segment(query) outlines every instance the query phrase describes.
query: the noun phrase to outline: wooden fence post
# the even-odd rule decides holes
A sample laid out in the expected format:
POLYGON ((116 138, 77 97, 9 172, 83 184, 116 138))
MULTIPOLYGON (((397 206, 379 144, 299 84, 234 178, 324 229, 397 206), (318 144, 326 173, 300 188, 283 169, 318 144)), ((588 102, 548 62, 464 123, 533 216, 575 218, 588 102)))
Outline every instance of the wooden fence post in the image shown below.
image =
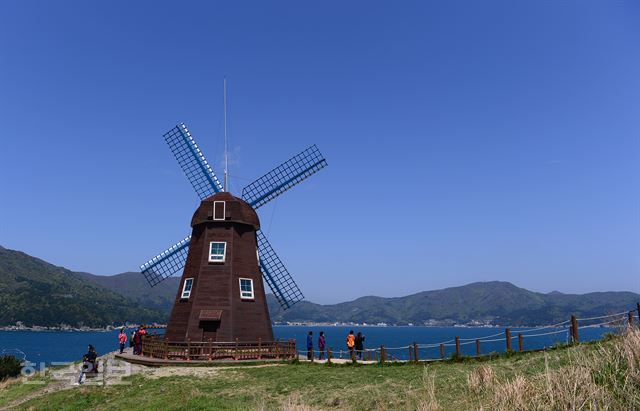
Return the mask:
POLYGON ((445 347, 443 343, 441 343, 439 349, 440 347, 440 353, 441 359, 444 359, 445 357, 445 347))
POLYGON ((258 340, 258 360, 262 359, 261 358, 262 348, 262 344, 261 337, 259 337, 258 340))
POLYGON ((332 354, 332 350, 330 346, 327 351, 327 364, 331 364, 331 360, 333 355, 332 354))
POLYGON ((238 360, 238 346, 239 340, 237 337, 235 340, 235 347, 234 360, 238 360))
POLYGON ((640 322, 640 303, 637 303, 637 309, 639 324, 640 322))
POLYGON ((511 346, 511 332, 510 328, 506 328, 505 331, 506 344, 506 348, 507 352, 511 351, 512 347, 511 346))
POLYGON ((409 362, 412 362, 413 360, 413 346, 411 345, 408 346, 409 362))
POLYGON ((524 342, 523 338, 523 334, 519 332, 518 337, 519 351, 522 352, 523 350, 523 342, 524 342))
POLYGON ((628 316, 628 324, 630 328, 633 327, 633 311, 629 311, 628 316))
POLYGON ((212 359, 213 352, 212 345, 212 340, 210 337, 208 340, 209 350, 209 354, 208 358, 210 362, 212 359))
POLYGON ((383 364, 386 360, 386 350, 384 346, 385 345, 381 345, 380 350, 380 364, 383 364))
POLYGON ((476 351, 477 357, 480 357, 481 355, 481 343, 479 339, 476 339, 476 351))
POLYGON ((414 342, 414 359, 417 364, 419 361, 419 350, 418 346, 416 342, 414 342))
POLYGON ((457 359, 460 359, 461 355, 460 338, 461 337, 457 336, 455 337, 456 355, 457 359))
POLYGON ((168 354, 169 348, 168 339, 165 338, 164 341, 164 358, 165 360, 168 359, 168 354))
POLYGON ((579 330, 578 321, 575 315, 571 315, 571 321, 572 341, 574 343, 578 343, 579 341, 579 330))

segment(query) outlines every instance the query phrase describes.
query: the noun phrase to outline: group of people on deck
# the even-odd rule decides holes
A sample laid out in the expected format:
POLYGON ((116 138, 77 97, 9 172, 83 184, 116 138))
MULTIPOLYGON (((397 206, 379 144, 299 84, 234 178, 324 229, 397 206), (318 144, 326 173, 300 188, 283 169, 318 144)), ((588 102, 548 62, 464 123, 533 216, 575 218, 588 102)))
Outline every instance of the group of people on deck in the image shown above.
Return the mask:
MULTIPOLYGON (((143 336, 147 334, 145 326, 140 325, 137 330, 133 331, 131 335, 129 346, 133 348, 133 354, 138 355, 142 354, 142 344, 143 336)), ((124 327, 122 327, 118 336, 119 345, 120 351, 119 349, 120 355, 124 353, 125 348, 128 338, 124 327)))
MULTIPOLYGON (((356 335, 352 329, 346 338, 346 342, 347 348, 350 354, 351 358, 356 358, 362 360, 363 356, 365 337, 360 331, 356 335)), ((319 354, 318 359, 320 360, 324 359, 324 354, 326 346, 324 331, 320 331, 317 343, 319 354)), ((314 346, 313 343, 313 331, 309 331, 307 337, 307 357, 310 361, 313 357, 314 346)))

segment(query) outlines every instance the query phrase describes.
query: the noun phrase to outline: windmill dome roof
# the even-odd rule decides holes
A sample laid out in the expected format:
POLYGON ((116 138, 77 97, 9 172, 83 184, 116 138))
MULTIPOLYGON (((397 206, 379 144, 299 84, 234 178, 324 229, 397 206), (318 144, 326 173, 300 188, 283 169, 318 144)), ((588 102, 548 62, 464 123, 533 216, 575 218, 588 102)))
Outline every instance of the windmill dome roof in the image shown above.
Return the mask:
POLYGON ((260 223, 256 212, 250 205, 240 198, 234 196, 227 192, 219 192, 201 201, 200 205, 194 214, 191 223, 192 228, 200 224, 216 222, 223 223, 232 223, 250 225, 257 231, 260 227, 260 223))

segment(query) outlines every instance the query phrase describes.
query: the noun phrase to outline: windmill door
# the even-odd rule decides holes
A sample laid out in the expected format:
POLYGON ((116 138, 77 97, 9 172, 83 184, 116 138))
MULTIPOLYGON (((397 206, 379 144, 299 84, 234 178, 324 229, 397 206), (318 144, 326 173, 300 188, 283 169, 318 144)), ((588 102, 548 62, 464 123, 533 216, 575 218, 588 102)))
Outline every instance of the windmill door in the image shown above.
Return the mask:
POLYGON ((217 331, 220 326, 220 321, 219 320, 215 321, 200 321, 200 327, 202 330, 202 341, 207 341, 211 338, 211 341, 216 341, 216 337, 217 331))
POLYGON ((211 341, 216 341, 216 335, 220 325, 222 314, 222 310, 218 310, 204 309, 206 310, 201 310, 199 318, 199 328, 202 332, 202 341, 207 341, 211 338, 211 341))

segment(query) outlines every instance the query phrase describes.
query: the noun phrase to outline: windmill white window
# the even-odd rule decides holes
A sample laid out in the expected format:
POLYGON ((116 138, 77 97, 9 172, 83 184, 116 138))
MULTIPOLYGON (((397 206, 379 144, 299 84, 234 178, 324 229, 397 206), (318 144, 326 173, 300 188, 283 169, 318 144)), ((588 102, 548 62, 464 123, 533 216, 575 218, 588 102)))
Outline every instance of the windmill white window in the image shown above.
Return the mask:
POLYGON ((226 242, 210 242, 210 249, 208 261, 211 262, 225 262, 226 254, 226 242))
POLYGON ((240 285, 240 295, 241 299, 254 299, 253 279, 241 278, 239 279, 240 285))
POLYGON ((213 220, 225 220, 226 206, 226 202, 224 201, 214 201, 213 208, 213 220))
POLYGON ((193 278, 186 278, 184 282, 181 297, 181 299, 189 299, 193 284, 193 278))

